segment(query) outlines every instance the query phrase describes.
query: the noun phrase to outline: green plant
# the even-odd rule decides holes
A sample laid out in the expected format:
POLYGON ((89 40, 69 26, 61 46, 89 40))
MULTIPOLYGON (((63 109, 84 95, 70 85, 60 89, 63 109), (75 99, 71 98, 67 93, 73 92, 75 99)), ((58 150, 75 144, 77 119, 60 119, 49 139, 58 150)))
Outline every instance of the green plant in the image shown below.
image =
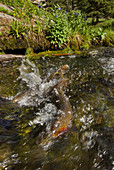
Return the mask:
POLYGON ((8 13, 8 9, 4 9, 6 8, 0 6, 0 12, 8 13))
POLYGON ((91 40, 93 44, 97 44, 102 43, 105 39, 106 35, 106 31, 105 33, 101 27, 98 28, 96 27, 92 29, 91 28, 90 37, 91 35, 91 40))
POLYGON ((10 25, 10 34, 11 34, 17 38, 19 38, 20 35, 24 35, 27 30, 28 27, 23 23, 22 24, 20 20, 13 20, 12 24, 11 22, 10 25))
POLYGON ((114 31, 107 29, 105 30, 106 34, 105 43, 111 46, 114 46, 114 31))
POLYGON ((34 28, 34 32, 38 34, 41 32, 42 28, 42 26, 40 22, 38 21, 36 21, 36 24, 34 28))
POLYGON ((112 0, 104 0, 106 1, 100 0, 91 0, 93 1, 87 0, 78 0, 76 1, 77 9, 79 9, 83 12, 87 12, 86 13, 88 17, 92 17, 92 21, 94 24, 96 18, 96 23, 98 23, 99 19, 99 18, 103 17, 107 17, 110 16, 110 17, 114 15, 114 1, 112 0))
POLYGON ((70 31, 68 24, 68 20, 67 15, 63 12, 59 6, 55 6, 55 7, 53 10, 51 7, 51 14, 49 18, 47 18, 47 22, 46 27, 45 29, 47 34, 47 38, 50 40, 51 44, 56 45, 59 47, 61 47, 63 43, 66 43, 64 42, 68 41, 68 39, 70 31))
POLYGON ((111 29, 114 31, 114 19, 112 17, 111 19, 107 19, 102 22, 98 23, 99 24, 95 26, 102 27, 104 29, 108 29, 106 28, 111 29))
MULTIPOLYGON (((38 37, 42 34, 46 34, 46 38, 51 42, 52 46, 57 48, 64 47, 63 45, 66 45, 72 48, 73 50, 81 48, 85 48, 88 49, 91 45, 101 45, 108 44, 112 44, 114 43, 113 32, 114 19, 111 19, 111 18, 107 20, 103 18, 99 23, 93 26, 91 26, 91 21, 90 23, 91 18, 88 19, 81 11, 77 10, 72 10, 69 12, 66 11, 61 9, 59 5, 54 6, 54 8, 50 7, 49 7, 45 9, 40 4, 36 6, 33 5, 31 0, 2 0, 2 3, 4 3, 14 7, 14 10, 9 14, 14 16, 18 20, 14 20, 11 24, 10 22, 10 32, 14 37, 18 38, 29 32, 29 35, 33 36, 34 35, 38 37), (109 35, 109 31, 110 29, 110 33, 109 35)), ((4 8, 0 8, 0 10, 6 13, 9 11, 2 9, 4 8)))
POLYGON ((79 11, 75 11, 73 10, 71 11, 70 11, 68 15, 69 21, 69 26, 73 32, 77 32, 77 31, 81 33, 82 34, 86 34, 87 26, 88 28, 87 23, 86 16, 79 11))
POLYGON ((16 1, 12 0, 3 0, 3 3, 8 4, 6 5, 13 6, 14 7, 14 11, 12 11, 16 13, 11 13, 18 18, 21 18, 24 13, 24 16, 22 17, 30 18, 28 19, 32 18, 33 14, 37 13, 36 12, 36 7, 33 5, 31 0, 25 0, 27 1, 23 0, 14 0, 16 1))

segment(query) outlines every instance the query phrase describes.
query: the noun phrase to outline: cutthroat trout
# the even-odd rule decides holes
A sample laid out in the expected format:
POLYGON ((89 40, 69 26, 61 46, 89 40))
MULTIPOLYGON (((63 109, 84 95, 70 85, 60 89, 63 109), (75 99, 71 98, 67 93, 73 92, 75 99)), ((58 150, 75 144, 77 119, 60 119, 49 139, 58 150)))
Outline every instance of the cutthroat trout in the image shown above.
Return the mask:
POLYGON ((41 146, 43 146, 43 147, 51 145, 54 139, 55 139, 61 135, 66 131, 68 127, 71 127, 72 115, 73 113, 71 105, 69 99, 64 92, 63 88, 66 87, 67 81, 66 79, 62 79, 60 83, 55 86, 53 90, 51 96, 52 94, 52 98, 51 99, 53 103, 54 103, 58 110, 62 111, 61 112, 56 119, 52 124, 51 130, 48 132, 47 137, 44 138, 41 142, 41 146))
POLYGON ((44 81, 42 79, 42 82, 34 86, 34 88, 30 88, 26 91, 19 94, 14 97, 12 101, 15 103, 15 102, 21 105, 33 105, 33 106, 38 104, 39 105, 44 99, 45 98, 47 97, 50 91, 52 91, 57 84, 61 84, 60 83, 63 78, 63 76, 68 69, 68 65, 67 64, 63 66, 58 69, 55 73, 50 76, 44 81))
POLYGON ((59 110, 63 111, 62 112, 55 122, 54 121, 54 125, 52 129, 52 137, 57 137, 63 132, 67 129, 67 127, 71 125, 72 112, 72 108, 68 98, 65 94, 63 90, 63 86, 66 86, 66 81, 68 80, 65 80, 61 81, 61 83, 57 85, 57 87, 53 90, 53 94, 52 97, 55 103, 55 104, 59 110))
MULTIPOLYGON (((64 132, 66 131, 69 126, 71 126, 72 112, 72 108, 68 98, 65 93, 65 89, 67 88, 67 79, 64 78, 64 74, 65 74, 69 67, 67 64, 63 66, 62 66, 53 74, 43 81, 42 79, 41 83, 35 86, 34 89, 31 88, 27 91, 23 93, 16 96, 13 100, 13 102, 16 102, 23 105, 27 105, 25 104, 32 105, 37 104, 39 101, 39 105, 42 101, 44 102, 47 97, 50 101, 55 107, 57 111, 57 115, 51 120, 51 124, 49 124, 50 128, 47 130, 46 131, 45 136, 41 142, 41 145, 47 145, 51 141, 56 138, 64 132), (35 100, 35 104, 34 102, 35 100)), ((46 111, 44 111, 43 123, 46 123, 46 112, 48 112, 48 110, 46 111)), ((40 124, 42 114, 42 110, 41 113, 41 114, 38 118, 38 120, 40 124)))

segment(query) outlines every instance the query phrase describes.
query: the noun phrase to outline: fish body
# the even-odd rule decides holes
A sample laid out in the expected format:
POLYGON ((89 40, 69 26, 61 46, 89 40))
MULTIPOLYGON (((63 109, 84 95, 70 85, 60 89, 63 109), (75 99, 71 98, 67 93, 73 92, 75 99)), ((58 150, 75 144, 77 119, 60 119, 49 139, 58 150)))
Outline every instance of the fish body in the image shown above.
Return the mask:
MULTIPOLYGON (((61 67, 54 73, 50 76, 43 82, 43 81, 40 83, 31 88, 30 88, 24 92, 21 93, 16 95, 13 99, 12 102, 14 102, 15 104, 15 102, 20 104, 21 105, 36 105, 36 103, 34 101, 38 102, 40 104, 43 99, 47 97, 49 93, 50 92, 59 84, 60 84, 63 78, 63 74, 64 75, 66 70, 68 70, 68 66, 67 64, 61 67)), ((41 82, 41 77, 40 80, 41 82)), ((22 71, 22 68, 21 69, 22 71)), ((26 75, 26 72, 25 73, 26 75)), ((39 76, 39 73, 38 74, 39 76)))
MULTIPOLYGON (((64 78, 64 75, 68 69, 68 65, 66 64, 58 69, 56 72, 49 77, 44 82, 42 81, 41 83, 34 87, 34 89, 31 88, 23 93, 18 95, 15 98, 14 96, 13 102, 16 102, 22 105, 32 105, 38 103, 39 101, 39 104, 47 98, 49 98, 51 102, 57 109, 59 114, 57 115, 51 123, 50 128, 46 133, 46 137, 41 141, 41 145, 43 145, 47 144, 51 141, 59 136, 64 133, 71 124, 72 114, 73 114, 71 105, 69 99, 66 95, 65 92, 66 87, 67 89, 67 79, 64 78), (35 100, 35 103, 34 102, 35 100)), ((39 120, 41 120, 40 117, 39 120)))
POLYGON ((52 95, 52 99, 51 99, 53 103, 54 103, 57 108, 57 109, 61 111, 61 115, 60 113, 55 121, 53 121, 51 129, 48 133, 47 131, 47 136, 41 141, 41 145, 44 147, 49 145, 52 144, 53 140, 57 138, 61 135, 66 132, 69 127, 71 127, 72 116, 73 114, 72 108, 70 102, 68 98, 64 92, 63 90, 64 84, 66 87, 66 81, 68 80, 62 80, 61 83, 56 86, 55 87, 52 92, 53 93, 52 95))

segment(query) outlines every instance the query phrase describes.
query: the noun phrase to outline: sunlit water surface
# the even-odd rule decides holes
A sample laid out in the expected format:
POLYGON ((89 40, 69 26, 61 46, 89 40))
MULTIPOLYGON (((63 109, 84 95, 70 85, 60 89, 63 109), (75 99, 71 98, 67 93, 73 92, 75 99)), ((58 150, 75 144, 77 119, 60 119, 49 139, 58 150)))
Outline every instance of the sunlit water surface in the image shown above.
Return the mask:
POLYGON ((114 119, 113 117, 114 109, 113 105, 114 101, 113 91, 114 79, 114 48, 99 48, 101 49, 90 50, 87 57, 79 56, 62 56, 54 58, 48 58, 44 56, 41 60, 27 61, 21 59, 0 63, 0 169, 12 169, 37 170, 41 169, 45 170, 92 170, 96 169, 105 170, 103 169, 110 170, 114 169, 114 142, 113 144, 114 136, 114 119), (48 81, 45 79, 58 70, 59 65, 69 64, 69 70, 66 74, 68 81, 67 89, 65 89, 65 93, 69 100, 73 111, 72 122, 72 127, 71 127, 61 135, 52 141, 48 141, 47 145, 43 146, 42 141, 46 139, 47 132, 50 132, 50 127, 57 115, 61 113, 51 101, 49 96, 44 94, 45 90, 46 92, 53 86, 57 83, 56 80, 48 81), (18 94, 22 94, 23 98, 17 103, 13 103, 12 101, 18 94))

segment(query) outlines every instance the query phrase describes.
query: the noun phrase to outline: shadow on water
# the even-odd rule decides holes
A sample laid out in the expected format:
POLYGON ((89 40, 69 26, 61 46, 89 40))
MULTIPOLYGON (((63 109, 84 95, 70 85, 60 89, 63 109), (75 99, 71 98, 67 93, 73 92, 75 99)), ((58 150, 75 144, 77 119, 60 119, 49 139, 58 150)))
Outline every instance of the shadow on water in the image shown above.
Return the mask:
POLYGON ((103 170, 105 169, 112 170, 114 165, 114 126, 114 120, 113 115, 114 109, 113 105, 114 101, 113 90, 114 81, 113 77, 114 69, 114 48, 99 48, 101 49, 89 50, 89 54, 86 58, 82 56, 62 56, 54 58, 48 58, 44 56, 41 60, 28 61, 26 64, 25 60, 21 61, 21 59, 0 63, 0 169, 9 169, 13 170, 24 169, 30 170, 37 169, 49 170, 72 169, 79 170, 98 169, 103 170), (61 81, 57 71, 60 65, 65 65, 66 63, 69 67, 69 69, 64 76, 67 78, 67 87, 63 86, 57 86, 61 81), (62 131, 61 135, 53 138, 53 131, 52 130, 57 121, 64 124, 70 121, 70 127, 62 131), (64 107, 65 110, 73 112, 73 116, 67 119, 61 111, 64 107), (55 85, 58 92, 58 96, 54 89, 55 85), (57 76, 54 80, 52 75, 57 76), (62 101, 67 101, 67 105, 62 101), (61 96, 63 97, 61 101, 61 96))

